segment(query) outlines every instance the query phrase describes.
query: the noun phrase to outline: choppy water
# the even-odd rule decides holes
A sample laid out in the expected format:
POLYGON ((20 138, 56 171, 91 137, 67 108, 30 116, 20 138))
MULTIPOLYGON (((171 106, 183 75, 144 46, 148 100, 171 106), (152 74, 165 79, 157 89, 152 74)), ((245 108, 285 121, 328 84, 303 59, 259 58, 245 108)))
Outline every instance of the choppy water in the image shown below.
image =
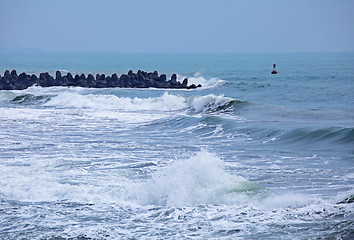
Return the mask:
POLYGON ((0 239, 204 239, 209 238, 232 239, 352 239, 354 235, 354 203, 340 203, 354 194, 354 54, 202 54, 196 55, 144 54, 47 54, 13 55, 6 54, 0 57, 0 74, 6 69, 36 73, 47 71, 53 73, 58 69, 75 73, 124 73, 131 70, 157 71, 170 75, 176 72, 180 80, 187 76, 191 83, 201 83, 203 88, 196 90, 120 89, 96 89, 56 87, 49 88, 33 87, 20 91, 0 91, 0 239), (270 75, 272 63, 277 63, 279 75, 270 75))

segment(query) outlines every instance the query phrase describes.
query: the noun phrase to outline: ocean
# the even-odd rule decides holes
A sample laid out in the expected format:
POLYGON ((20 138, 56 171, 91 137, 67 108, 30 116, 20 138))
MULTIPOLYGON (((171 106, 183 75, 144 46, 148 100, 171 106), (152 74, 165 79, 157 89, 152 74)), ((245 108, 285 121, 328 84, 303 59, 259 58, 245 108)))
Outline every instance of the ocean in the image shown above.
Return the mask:
POLYGON ((175 72, 180 80, 189 78, 189 83, 202 84, 201 88, 190 90, 59 87, 44 88, 35 85, 25 90, 0 90, 0 239, 288 239, 354 239, 354 53, 348 53, 177 54, 99 53, 39 53, 0 53, 0 75, 6 70, 16 69, 18 74, 48 72, 53 76, 57 70, 74 74, 123 74, 131 70, 156 71, 169 77, 175 72), (278 74, 271 74, 273 64, 277 64, 278 74))

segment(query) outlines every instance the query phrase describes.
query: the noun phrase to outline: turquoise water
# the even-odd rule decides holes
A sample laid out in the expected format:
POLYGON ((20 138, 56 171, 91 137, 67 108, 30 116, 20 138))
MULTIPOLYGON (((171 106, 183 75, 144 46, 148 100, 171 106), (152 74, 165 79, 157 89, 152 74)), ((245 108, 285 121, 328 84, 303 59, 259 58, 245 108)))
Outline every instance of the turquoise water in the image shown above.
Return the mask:
POLYGON ((204 87, 195 90, 123 89, 91 89, 75 87, 61 87, 43 88, 34 86, 23 91, 0 91, 0 226, 0 239, 204 239, 209 238, 232 239, 352 239, 354 234, 353 203, 340 203, 354 194, 354 54, 335 53, 299 54, 76 54, 41 53, 23 54, 0 54, 0 75, 7 69, 36 74, 46 71, 53 75, 58 70, 75 74, 88 73, 122 74, 132 70, 157 71, 168 75, 177 74, 180 80, 187 77, 190 83, 200 83, 204 87), (278 75, 270 75, 273 63, 277 64, 278 75))

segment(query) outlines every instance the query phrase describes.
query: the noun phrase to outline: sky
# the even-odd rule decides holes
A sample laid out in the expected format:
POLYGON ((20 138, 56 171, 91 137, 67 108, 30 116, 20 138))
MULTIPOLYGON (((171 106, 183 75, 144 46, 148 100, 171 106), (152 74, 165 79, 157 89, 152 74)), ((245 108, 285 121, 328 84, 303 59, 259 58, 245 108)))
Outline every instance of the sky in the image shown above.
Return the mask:
POLYGON ((52 52, 151 52, 155 53, 196 52, 345 52, 354 52, 354 0, 217 0, 62 0, 0 0, 0 49, 36 49, 52 52))

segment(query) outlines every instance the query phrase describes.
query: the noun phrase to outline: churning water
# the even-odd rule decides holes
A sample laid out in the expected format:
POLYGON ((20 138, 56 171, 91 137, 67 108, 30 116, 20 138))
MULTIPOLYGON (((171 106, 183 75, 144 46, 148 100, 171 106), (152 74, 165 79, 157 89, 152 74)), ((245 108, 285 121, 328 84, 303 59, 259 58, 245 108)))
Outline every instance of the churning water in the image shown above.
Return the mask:
POLYGON ((204 239, 208 238, 233 239, 352 239, 354 235, 354 208, 352 204, 354 189, 354 54, 202 54, 196 55, 166 54, 32 54, 28 55, 3 55, 0 60, 1 73, 6 69, 36 73, 47 71, 52 74, 58 69, 74 73, 125 73, 129 70, 157 71, 168 74, 177 73, 179 79, 189 78, 189 83, 200 83, 204 87, 194 90, 124 89, 92 89, 76 87, 59 87, 43 88, 35 86, 21 91, 0 91, 0 239, 204 239), (277 63, 279 74, 270 74, 272 63, 277 63))

